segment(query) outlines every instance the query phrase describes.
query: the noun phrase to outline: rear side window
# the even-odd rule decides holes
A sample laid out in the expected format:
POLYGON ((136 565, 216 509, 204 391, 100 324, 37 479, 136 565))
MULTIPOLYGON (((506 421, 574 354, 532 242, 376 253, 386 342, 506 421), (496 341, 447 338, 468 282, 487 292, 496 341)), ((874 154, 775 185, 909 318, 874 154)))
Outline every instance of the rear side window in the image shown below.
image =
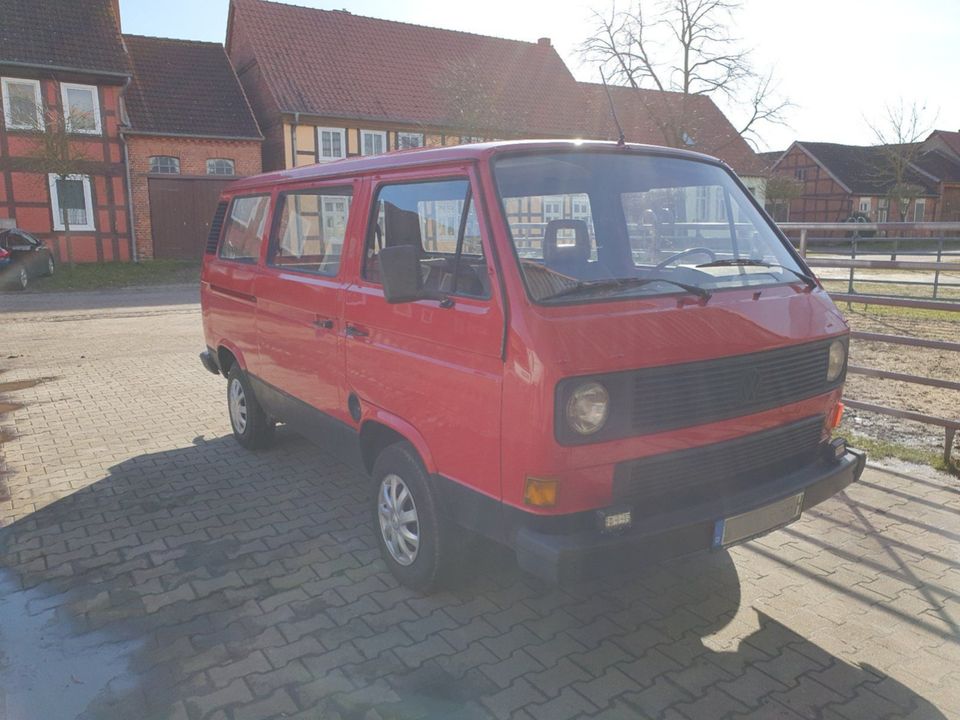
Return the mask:
POLYGON ((379 251, 385 247, 400 245, 417 246, 425 288, 456 295, 487 298, 489 294, 489 282, 480 229, 468 179, 390 185, 382 187, 378 193, 366 243, 364 278, 380 284, 379 251))
POLYGON ((281 268, 330 276, 338 274, 352 197, 351 188, 323 188, 319 189, 284 193, 278 203, 277 219, 268 260, 269 265, 281 268))
POLYGON ((252 196, 233 199, 226 222, 219 254, 221 258, 255 263, 259 256, 259 250, 269 208, 269 196, 252 196))

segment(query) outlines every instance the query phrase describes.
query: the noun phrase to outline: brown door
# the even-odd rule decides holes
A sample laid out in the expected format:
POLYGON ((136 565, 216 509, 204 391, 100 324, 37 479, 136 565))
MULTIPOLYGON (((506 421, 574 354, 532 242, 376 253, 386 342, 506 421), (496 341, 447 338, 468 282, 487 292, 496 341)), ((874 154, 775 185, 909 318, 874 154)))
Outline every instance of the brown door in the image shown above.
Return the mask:
POLYGON ((201 259, 209 231, 209 227, 222 189, 236 178, 176 177, 150 177, 148 181, 154 256, 159 259, 201 259))

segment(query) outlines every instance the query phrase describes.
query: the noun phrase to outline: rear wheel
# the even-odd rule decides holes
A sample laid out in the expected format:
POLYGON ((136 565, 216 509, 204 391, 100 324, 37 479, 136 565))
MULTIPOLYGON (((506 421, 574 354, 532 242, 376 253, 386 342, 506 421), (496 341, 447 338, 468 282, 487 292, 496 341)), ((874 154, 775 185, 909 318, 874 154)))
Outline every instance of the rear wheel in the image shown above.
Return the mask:
POLYGON ((250 449, 257 449, 268 445, 273 438, 275 425, 273 421, 264 413, 255 396, 246 375, 236 363, 228 373, 227 395, 229 415, 234 436, 243 447, 250 449))
POLYGON ((44 275, 49 276, 53 276, 55 269, 55 262, 52 256, 48 256, 44 275))
POLYGON ((439 510, 437 495, 415 449, 408 442, 401 442, 385 448, 378 457, 373 468, 374 489, 373 516, 382 558, 390 571, 399 582, 414 590, 428 593, 441 587, 448 581, 459 546, 456 540, 456 534, 439 510))

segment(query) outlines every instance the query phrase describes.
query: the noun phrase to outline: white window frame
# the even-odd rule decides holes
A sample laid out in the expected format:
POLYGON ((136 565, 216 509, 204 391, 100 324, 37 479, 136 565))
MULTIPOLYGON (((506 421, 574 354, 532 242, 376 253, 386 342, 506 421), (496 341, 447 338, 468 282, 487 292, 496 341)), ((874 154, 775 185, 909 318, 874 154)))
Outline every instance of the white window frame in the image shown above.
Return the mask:
MULTIPOLYGON (((368 136, 378 136, 382 139, 383 152, 384 153, 388 152, 387 135, 386 131, 367 130, 361 129, 360 132, 360 154, 363 156, 367 156, 371 155, 370 153, 365 152, 365 138, 368 136)), ((373 153, 371 154, 374 155, 383 153, 373 153)))
POLYGON ((9 77, 0 78, 0 90, 2 90, 2 98, 5 126, 7 130, 26 130, 45 129, 45 121, 42 106, 42 92, 40 80, 9 77), (32 125, 18 125, 13 122, 8 88, 8 84, 25 84, 33 86, 38 118, 36 128, 32 125))
POLYGON ((889 212, 889 207, 890 203, 888 198, 878 198, 877 222, 883 223, 888 222, 889 212))
POLYGON ((913 217, 913 222, 924 222, 925 210, 926 203, 925 198, 918 198, 914 200, 913 217))
POLYGON ((232 177, 236 176, 236 162, 230 158, 216 157, 218 158, 207 158, 206 163, 206 173, 208 176, 223 177, 232 177), (211 163, 217 163, 220 162, 225 162, 230 164, 231 173, 225 173, 211 172, 211 163))
MULTIPOLYGON (((71 225, 71 231, 96 231, 96 223, 93 206, 90 179, 88 175, 79 175, 75 174, 66 176, 62 179, 82 182, 85 208, 88 222, 82 225, 71 225)), ((52 173, 48 175, 54 231, 64 231, 65 229, 60 211, 60 207, 57 186, 57 181, 62 178, 52 173)))
POLYGON ((316 127, 316 141, 318 162, 330 162, 336 160, 345 158, 347 155, 346 134, 344 128, 326 127, 316 127), (340 141, 341 154, 327 156, 323 155, 323 149, 322 134, 326 132, 339 135, 340 141))
POLYGON ((70 133, 92 135, 102 135, 103 133, 100 111, 100 103, 99 88, 93 85, 89 85, 72 83, 60 83, 64 119, 70 133), (86 90, 92 94, 93 100, 93 117, 95 126, 94 129, 75 129, 70 126, 70 115, 68 99, 68 90, 86 90))
POLYGON ((423 148, 425 145, 425 134, 420 132, 398 131, 397 134, 397 149, 404 149, 423 148), (403 138, 416 138, 419 144, 411 146, 409 148, 404 148, 403 143, 403 138))
POLYGON ((861 197, 859 200, 859 208, 858 212, 863 213, 869 215, 872 213, 872 199, 869 197, 861 197))
POLYGON ((148 156, 148 164, 149 168, 148 172, 155 175, 181 175, 181 164, 179 156, 162 155, 148 156), (176 161, 176 172, 168 172, 155 170, 153 160, 156 159, 172 159, 176 161))

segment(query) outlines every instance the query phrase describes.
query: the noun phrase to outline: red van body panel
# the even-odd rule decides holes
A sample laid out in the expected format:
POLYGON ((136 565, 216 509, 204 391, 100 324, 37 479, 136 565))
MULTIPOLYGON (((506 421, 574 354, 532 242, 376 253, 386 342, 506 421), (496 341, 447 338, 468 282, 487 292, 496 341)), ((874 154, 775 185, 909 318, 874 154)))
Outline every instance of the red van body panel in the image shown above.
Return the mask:
MULTIPOLYGON (((207 252, 200 280, 207 361, 227 349, 265 392, 264 405, 300 418, 300 427, 328 422, 353 437, 377 423, 412 442, 431 476, 452 483, 453 498, 475 495, 478 511, 463 512, 460 499, 458 519, 475 529, 497 512, 512 517, 483 532, 511 544, 524 542, 530 559, 524 566, 535 570, 538 556, 557 566, 570 548, 523 529, 525 518, 581 517, 614 503, 615 472, 632 461, 699 448, 822 417, 821 442, 831 437, 827 421, 840 401, 842 386, 780 406, 688 426, 582 443, 564 443, 555 433, 559 384, 566 379, 747 356, 846 336, 849 328, 823 289, 798 282, 716 291, 707 301, 682 293, 563 305, 540 305, 530 299, 498 196, 491 161, 499 152, 570 150, 572 143, 548 141, 486 144, 404 152, 279 172, 240 180, 227 188, 222 200, 254 194, 270 194, 273 214, 280 194, 294 189, 351 186, 353 195, 338 273, 332 278, 268 265, 268 240, 276 218, 266 224, 259 263, 237 263, 207 252), (449 305, 430 300, 389 304, 380 284, 364 279, 365 246, 375 195, 386 184, 464 178, 471 186, 487 265, 489 297, 456 297, 449 305), (532 477, 558 481, 557 501, 554 507, 533 507, 524 501, 525 481, 532 477)), ((822 488, 808 493, 814 503, 859 477, 865 458, 850 450, 837 470, 819 466, 802 487, 822 488)), ((632 151, 708 160, 694 153, 633 146, 632 151)), ((705 524, 701 512, 692 546, 702 547, 705 524)))

